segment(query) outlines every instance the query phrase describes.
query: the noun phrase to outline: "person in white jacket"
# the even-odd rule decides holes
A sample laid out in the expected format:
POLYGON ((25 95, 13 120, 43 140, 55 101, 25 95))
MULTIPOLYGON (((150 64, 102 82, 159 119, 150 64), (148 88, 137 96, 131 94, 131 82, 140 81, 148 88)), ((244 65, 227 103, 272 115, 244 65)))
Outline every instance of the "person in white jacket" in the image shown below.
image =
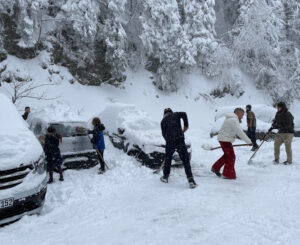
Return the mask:
POLYGON ((248 137, 243 131, 240 126, 240 123, 244 115, 244 110, 241 108, 236 108, 233 113, 228 114, 218 134, 218 140, 222 148, 224 155, 213 165, 211 170, 219 177, 223 176, 224 178, 231 179, 236 179, 236 175, 234 167, 235 161, 235 155, 234 150, 232 144, 235 140, 237 136, 251 146, 252 146, 252 142, 248 137), (223 172, 221 176, 220 170, 224 166, 223 172))

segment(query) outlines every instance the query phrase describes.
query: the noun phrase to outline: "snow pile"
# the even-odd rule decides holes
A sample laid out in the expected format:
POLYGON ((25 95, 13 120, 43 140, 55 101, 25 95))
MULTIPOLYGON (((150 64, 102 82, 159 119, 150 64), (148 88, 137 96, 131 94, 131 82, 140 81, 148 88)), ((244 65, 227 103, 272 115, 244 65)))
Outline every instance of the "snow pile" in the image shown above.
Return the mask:
MULTIPOLYGON (((257 131, 260 132, 266 132, 271 126, 273 119, 275 118, 276 110, 275 108, 261 104, 257 104, 252 106, 252 111, 255 113, 257 122, 257 131)), ((233 112, 235 108, 239 107, 244 108, 247 106, 245 105, 241 106, 233 106, 219 107, 216 111, 215 121, 212 126, 211 131, 211 135, 217 134, 225 119, 226 114, 231 113, 233 112)), ((246 112, 245 115, 242 121, 241 126, 243 130, 247 130, 247 125, 246 112)))
POLYGON ((152 120, 149 115, 145 112, 140 110, 133 105, 125 104, 121 104, 117 103, 119 104, 110 105, 103 111, 98 115, 105 126, 107 131, 111 134, 113 133, 120 134, 121 131, 124 131, 123 136, 125 136, 129 144, 131 145, 135 144, 143 147, 146 153, 152 152, 154 147, 165 143, 163 137, 161 136, 160 125, 158 122, 152 120))
POLYGON ((0 170, 3 170, 11 168, 17 167, 21 164, 27 164, 32 161, 37 160, 43 151, 41 146, 33 134, 28 128, 22 117, 20 116, 15 107, 12 103, 5 95, 0 93, 0 107, 2 116, 0 122, 0 170))

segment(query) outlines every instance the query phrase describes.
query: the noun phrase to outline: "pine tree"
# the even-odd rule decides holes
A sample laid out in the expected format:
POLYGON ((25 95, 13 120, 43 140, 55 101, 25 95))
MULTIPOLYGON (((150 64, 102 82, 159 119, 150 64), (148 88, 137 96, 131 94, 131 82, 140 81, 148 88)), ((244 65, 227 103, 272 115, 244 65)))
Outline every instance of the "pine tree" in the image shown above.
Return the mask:
POLYGON ((233 33, 233 49, 235 58, 241 62, 246 71, 256 73, 260 71, 261 65, 276 68, 276 60, 280 53, 280 41, 282 33, 281 32, 283 24, 282 20, 276 16, 274 7, 267 5, 265 1, 253 0, 249 0, 246 5, 241 6, 241 14, 233 33))
POLYGON ((127 67, 126 50, 125 52, 127 41, 127 36, 122 24, 122 18, 125 14, 125 8, 126 0, 108 0, 107 5, 108 6, 107 13, 107 18, 104 25, 104 38, 106 46, 106 62, 110 65, 111 69, 110 71, 111 77, 108 82, 112 84, 117 84, 124 81, 126 79, 125 72, 127 67))
POLYGON ((173 91, 177 89, 179 73, 182 68, 188 67, 194 65, 195 63, 191 49, 191 44, 186 35, 180 23, 180 17, 176 0, 149 0, 144 2, 144 10, 142 18, 143 30, 141 37, 143 42, 146 53, 150 58, 158 60, 158 68, 156 71, 156 86, 163 90, 173 91))
POLYGON ((189 1, 185 1, 185 19, 184 30, 186 31, 188 39, 189 39, 192 45, 192 52, 196 61, 198 65, 202 70, 202 73, 205 74, 208 66, 212 61, 213 54, 217 47, 217 43, 215 39, 215 30, 214 26, 216 18, 214 8, 215 3, 214 0, 193 0, 189 1))

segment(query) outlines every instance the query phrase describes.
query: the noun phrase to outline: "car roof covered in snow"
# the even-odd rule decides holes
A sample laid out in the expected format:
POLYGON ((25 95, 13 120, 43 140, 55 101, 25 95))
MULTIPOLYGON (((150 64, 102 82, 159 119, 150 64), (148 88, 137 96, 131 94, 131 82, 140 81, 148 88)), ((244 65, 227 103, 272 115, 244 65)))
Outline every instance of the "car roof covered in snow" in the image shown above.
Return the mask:
POLYGON ((44 134, 47 127, 51 124, 72 124, 76 123, 81 124, 77 126, 87 126, 87 122, 82 119, 76 112, 71 109, 69 105, 58 103, 54 103, 47 106, 44 106, 40 108, 34 108, 28 117, 27 122, 31 130, 37 135, 44 134))
MULTIPOLYGON (((276 109, 272 107, 266 105, 260 104, 254 104, 256 105, 252 105, 252 111, 255 113, 257 122, 257 126, 256 128, 258 132, 266 132, 271 126, 271 125, 276 113, 276 109)), ((244 109, 245 109, 246 105, 238 105, 236 106, 230 106, 220 107, 216 110, 215 121, 212 125, 211 132, 211 134, 217 134, 222 125, 226 115, 233 112, 235 108, 240 107, 244 109)), ((242 120, 241 126, 243 130, 247 130, 247 125, 246 112, 245 115, 243 119, 242 120)))
MULTIPOLYGON (((252 110, 255 114, 257 119, 258 119, 266 123, 272 123, 272 121, 275 117, 276 111, 276 109, 270 106, 269 106, 262 104, 255 104, 253 105, 252 106, 252 110)), ((233 112, 235 108, 240 107, 244 109, 245 111, 246 105, 238 105, 236 106, 231 106, 219 107, 216 111, 216 119, 218 119, 222 117, 225 117, 226 114, 231 113, 233 112)))
POLYGON ((0 170, 4 170, 14 168, 19 166, 22 164, 28 164, 32 162, 37 160, 43 152, 42 148, 36 137, 34 135, 28 128, 27 123, 23 119, 18 112, 16 108, 12 103, 10 99, 5 95, 0 93, 1 114, 6 116, 1 117, 0 124, 0 170))
POLYGON ((107 131, 110 133, 114 133, 118 134, 118 128, 125 130, 123 134, 126 138, 130 144, 136 144, 143 148, 147 152, 151 152, 152 148, 157 145, 158 146, 164 144, 165 142, 161 134, 160 123, 152 120, 149 115, 145 112, 139 109, 135 105, 117 103, 109 106, 104 109, 101 113, 97 115, 105 126, 107 131))

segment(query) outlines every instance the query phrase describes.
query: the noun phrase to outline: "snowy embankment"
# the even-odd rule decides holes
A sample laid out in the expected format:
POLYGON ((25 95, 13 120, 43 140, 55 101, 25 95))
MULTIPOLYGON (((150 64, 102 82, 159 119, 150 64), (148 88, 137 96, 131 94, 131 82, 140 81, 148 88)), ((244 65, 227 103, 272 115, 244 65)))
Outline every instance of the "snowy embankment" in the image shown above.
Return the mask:
MULTIPOLYGON (((211 244, 296 244, 300 242, 298 210, 300 206, 300 170, 300 153, 296 151, 300 146, 300 138, 295 138, 293 143, 294 155, 294 164, 290 166, 273 166, 273 142, 266 142, 258 153, 252 166, 246 164, 251 155, 250 147, 236 148, 236 168, 238 179, 233 181, 217 178, 210 171, 211 165, 222 155, 221 151, 206 151, 200 147, 204 144, 218 145, 215 137, 210 139, 209 135, 214 119, 215 109, 220 107, 250 104, 264 104, 271 105, 271 101, 265 99, 263 92, 257 91, 244 75, 240 77, 246 92, 240 99, 229 96, 219 99, 212 100, 206 95, 216 84, 200 77, 195 73, 186 77, 187 85, 174 94, 166 95, 154 88, 148 78, 150 74, 142 70, 135 74, 129 73, 124 88, 115 88, 105 85, 101 87, 91 87, 68 83, 69 74, 64 68, 56 67, 59 72, 58 85, 46 87, 49 96, 58 97, 57 101, 44 101, 24 100, 17 105, 21 111, 25 105, 30 105, 33 111, 53 105, 59 108, 66 106, 83 119, 88 120, 116 102, 132 104, 148 113, 154 121, 160 122, 164 107, 187 111, 190 121, 190 129, 185 136, 193 143, 192 167, 199 187, 193 190, 188 189, 183 169, 173 169, 169 184, 160 183, 158 175, 154 175, 150 169, 143 167, 131 157, 114 148, 106 137, 105 159, 112 169, 102 176, 97 175, 97 167, 87 170, 65 172, 65 181, 61 184, 55 175, 55 184, 49 185, 45 206, 40 216, 25 217, 18 222, 0 229, 0 244, 103 244, 211 244)), ((54 76, 39 66, 41 56, 31 61, 22 61, 10 56, 8 62, 12 69, 26 70, 36 82, 54 76)), ((299 111, 299 103, 292 107, 294 112, 299 111)), ((281 159, 285 160, 284 152, 281 159)))

